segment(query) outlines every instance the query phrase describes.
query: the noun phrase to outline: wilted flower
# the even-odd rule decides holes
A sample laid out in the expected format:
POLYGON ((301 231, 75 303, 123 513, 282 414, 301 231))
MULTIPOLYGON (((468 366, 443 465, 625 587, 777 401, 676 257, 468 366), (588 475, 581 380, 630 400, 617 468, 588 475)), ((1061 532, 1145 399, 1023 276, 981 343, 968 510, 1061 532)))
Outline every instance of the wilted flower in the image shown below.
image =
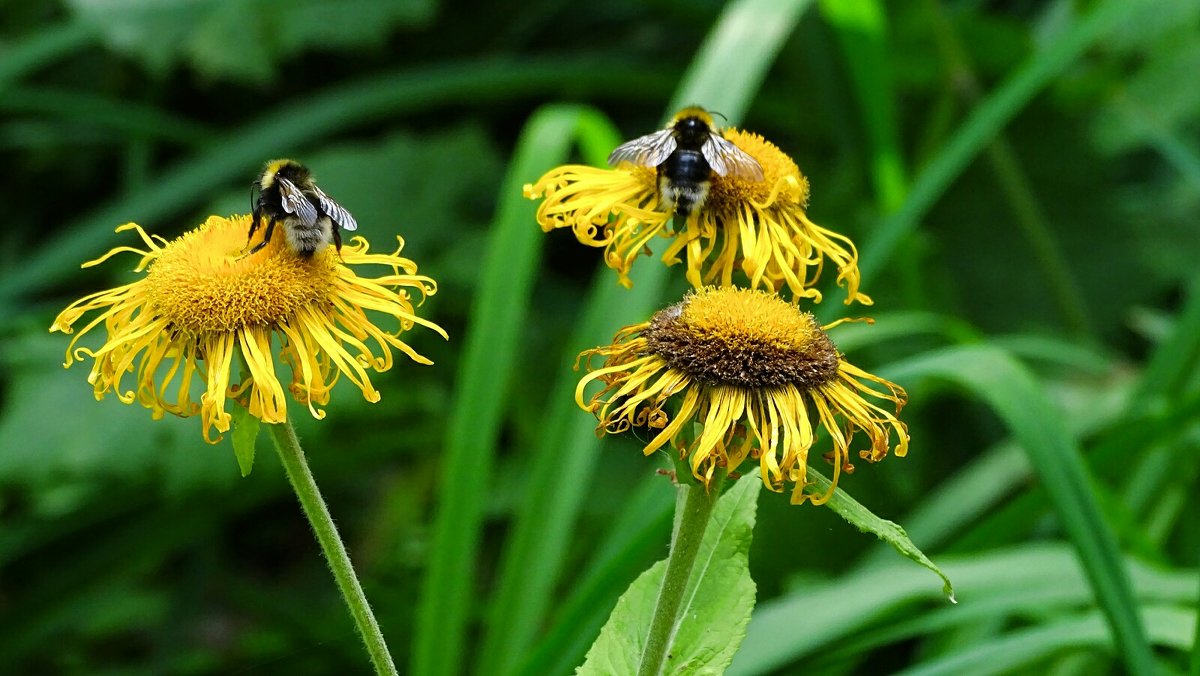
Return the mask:
POLYGON ((894 432, 896 455, 906 455, 908 443, 907 427, 876 401, 889 402, 897 414, 907 399, 903 388, 847 363, 813 316, 772 294, 747 289, 708 287, 690 293, 684 300, 655 314, 650 321, 621 329, 611 345, 588 350, 580 356, 591 371, 581 379, 576 392, 576 403, 599 418, 598 433, 619 433, 634 427, 647 427, 653 435, 643 450, 648 455, 669 445, 689 461, 694 477, 708 485, 718 470, 734 472, 747 457, 757 459, 765 486, 778 492, 786 482, 794 485, 792 502, 824 503, 833 492, 816 497, 804 493, 809 452, 816 442, 819 427, 830 436, 832 449, 825 457, 834 464, 834 487, 841 471, 851 471, 850 450, 856 432, 864 433, 868 444, 858 456, 874 463, 890 451, 894 432), (584 389, 594 380, 605 387, 588 399, 584 389), (605 360, 595 369, 589 361, 598 356, 605 360))

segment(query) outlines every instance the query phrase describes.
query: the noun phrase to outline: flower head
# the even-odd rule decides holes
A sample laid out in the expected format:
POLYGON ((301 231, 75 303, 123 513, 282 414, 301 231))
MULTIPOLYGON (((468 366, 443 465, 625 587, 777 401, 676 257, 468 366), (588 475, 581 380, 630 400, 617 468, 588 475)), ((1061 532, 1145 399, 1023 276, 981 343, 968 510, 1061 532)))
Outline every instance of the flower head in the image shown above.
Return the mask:
POLYGON ((832 441, 832 450, 824 456, 834 464, 834 487, 841 471, 853 471, 849 451, 856 432, 863 432, 869 445, 858 455, 871 463, 888 455, 895 432, 895 453, 901 457, 908 451, 907 427, 876 401, 890 402, 897 414, 907 399, 903 388, 847 363, 813 317, 773 294, 748 289, 707 287, 692 292, 681 302, 656 313, 650 321, 621 329, 611 345, 585 351, 579 358, 588 364, 589 373, 582 378, 576 390, 576 402, 599 417, 598 433, 619 433, 638 425, 656 432, 643 451, 648 455, 670 443, 689 462, 695 477, 707 485, 719 468, 733 473, 747 457, 757 459, 765 486, 779 492, 786 481, 794 485, 792 502, 824 503, 832 492, 816 497, 804 493, 808 455, 816 440, 816 427, 823 427, 832 441), (594 380, 603 383, 604 388, 585 401, 585 387, 594 380), (593 370, 590 361, 603 356, 603 364, 593 370), (702 431, 694 432, 690 423, 701 423, 702 431))
POLYGON ((409 289, 423 299, 437 291, 434 280, 418 274, 415 262, 398 256, 404 240, 393 254, 369 254, 367 240, 357 237, 338 254, 331 247, 307 259, 292 253, 283 236, 276 236, 261 251, 245 256, 250 216, 214 217, 173 241, 148 236, 136 223, 120 226, 116 231, 135 230, 147 248, 120 246, 84 267, 95 265, 124 250, 142 256, 135 270, 146 274, 130 284, 92 294, 73 303, 57 316, 50 330, 69 333, 85 313, 99 311, 68 344, 65 367, 89 357, 95 360, 89 378, 98 400, 111 389, 125 403, 141 402, 159 419, 166 411, 181 416, 202 415, 204 439, 214 444, 230 427, 231 417, 224 407, 227 396, 245 402, 251 414, 267 423, 282 423, 287 416, 283 384, 276 370, 272 339, 278 337, 280 360, 291 368, 290 393, 318 419, 338 378, 344 374, 372 403, 381 397, 368 378, 368 369, 383 372, 393 366, 392 347, 420 363, 431 364, 398 337, 417 323, 446 336, 440 327, 416 316, 409 289), (103 323, 108 335, 99 350, 76 346, 82 336, 103 323), (233 386, 230 372, 233 354, 240 349, 250 376, 233 386), (351 266, 382 265, 387 271, 377 277, 360 277, 351 266), (391 332, 376 325, 366 311, 396 320, 391 332), (192 400, 192 384, 197 375, 204 384, 199 404, 192 400), (136 368, 133 389, 123 389, 122 379, 136 368))
POLYGON ((544 198, 536 213, 542 230, 571 227, 580 243, 605 248, 605 263, 618 272, 620 283, 630 287, 629 271, 638 255, 650 252, 646 245, 657 236, 673 239, 661 258, 666 264, 678 264, 681 251, 686 255, 687 278, 694 288, 712 284, 732 286, 735 270, 743 273, 751 288, 777 291, 787 286, 794 299, 807 298, 819 303, 822 294, 814 288, 827 260, 837 268, 837 283, 847 288, 846 304, 856 301, 869 306, 872 299, 859 292, 860 277, 855 246, 848 238, 810 222, 805 211, 809 195, 809 183, 789 156, 757 134, 733 129, 723 131, 723 136, 758 162, 764 173, 763 181, 713 175, 707 197, 679 231, 668 226, 673 214, 659 205, 657 170, 625 163, 611 170, 572 164, 555 168, 524 189, 528 199, 544 198))

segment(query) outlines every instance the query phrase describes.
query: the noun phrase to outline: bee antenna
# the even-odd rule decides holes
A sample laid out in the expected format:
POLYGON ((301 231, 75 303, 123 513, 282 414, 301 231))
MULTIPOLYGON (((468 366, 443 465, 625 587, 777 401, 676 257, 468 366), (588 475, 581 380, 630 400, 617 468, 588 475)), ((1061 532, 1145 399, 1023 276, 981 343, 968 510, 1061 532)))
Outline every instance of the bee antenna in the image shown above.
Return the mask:
POLYGON ((727 123, 729 121, 728 120, 727 116, 722 113, 718 111, 709 111, 709 113, 713 115, 718 116, 727 123))

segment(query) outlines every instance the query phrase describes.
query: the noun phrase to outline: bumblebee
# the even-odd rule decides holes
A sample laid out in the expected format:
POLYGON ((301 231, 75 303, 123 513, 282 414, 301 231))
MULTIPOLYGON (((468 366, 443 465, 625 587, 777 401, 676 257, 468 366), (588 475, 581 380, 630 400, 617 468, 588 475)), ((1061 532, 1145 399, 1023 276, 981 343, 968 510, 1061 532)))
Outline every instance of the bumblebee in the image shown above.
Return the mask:
POLYGON ((264 238, 245 255, 252 254, 263 248, 270 240, 277 224, 282 224, 288 246, 298 255, 307 258, 322 250, 332 242, 340 254, 341 243, 340 230, 354 231, 357 227, 356 221, 346 209, 329 197, 314 183, 310 169, 289 158, 269 161, 254 184, 259 194, 253 201, 252 217, 247 244, 266 219, 264 238))
POLYGON ((736 177, 758 182, 764 179, 762 168, 755 159, 722 136, 714 124, 712 115, 703 108, 692 106, 680 110, 662 130, 632 140, 617 147, 608 158, 608 163, 614 167, 622 161, 649 168, 657 168, 657 188, 660 208, 672 211, 677 216, 687 218, 700 210, 708 194, 713 175, 736 177))

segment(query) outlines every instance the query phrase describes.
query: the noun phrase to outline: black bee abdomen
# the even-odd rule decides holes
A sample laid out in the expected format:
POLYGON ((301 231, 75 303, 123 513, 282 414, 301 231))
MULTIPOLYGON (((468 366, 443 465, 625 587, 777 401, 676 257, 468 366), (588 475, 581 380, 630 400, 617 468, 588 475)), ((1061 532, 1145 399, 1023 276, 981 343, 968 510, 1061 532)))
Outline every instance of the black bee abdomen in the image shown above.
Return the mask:
POLYGON ((675 150, 659 168, 659 173, 674 182, 697 183, 709 180, 712 172, 709 164, 700 152, 692 150, 675 150))
POLYGON ((677 149, 658 167, 660 202, 673 210, 677 216, 686 217, 703 203, 707 193, 712 173, 711 167, 699 151, 677 149))

